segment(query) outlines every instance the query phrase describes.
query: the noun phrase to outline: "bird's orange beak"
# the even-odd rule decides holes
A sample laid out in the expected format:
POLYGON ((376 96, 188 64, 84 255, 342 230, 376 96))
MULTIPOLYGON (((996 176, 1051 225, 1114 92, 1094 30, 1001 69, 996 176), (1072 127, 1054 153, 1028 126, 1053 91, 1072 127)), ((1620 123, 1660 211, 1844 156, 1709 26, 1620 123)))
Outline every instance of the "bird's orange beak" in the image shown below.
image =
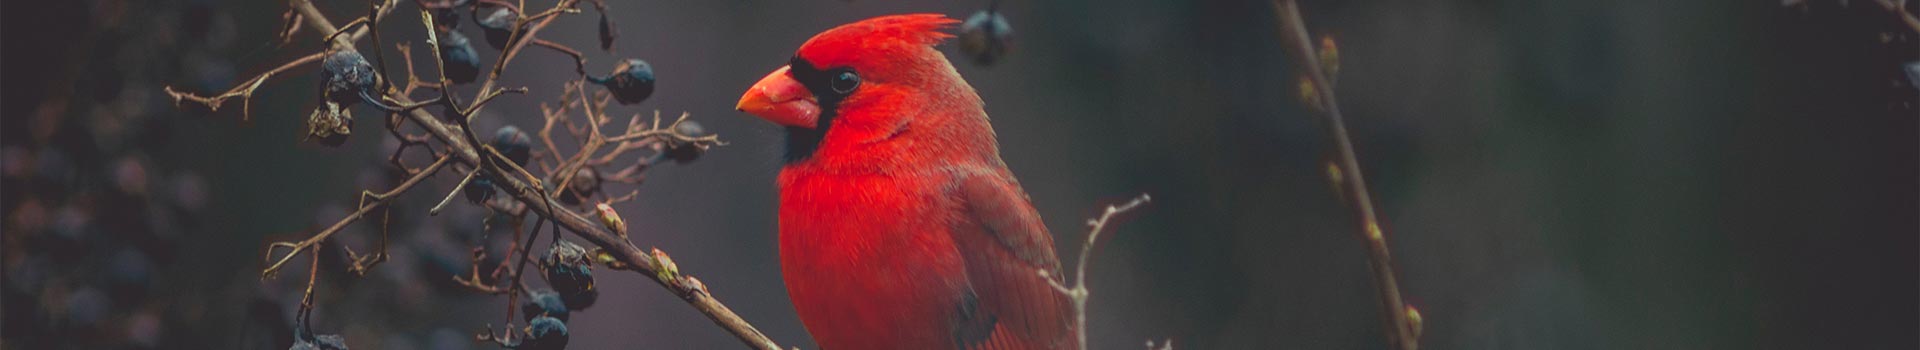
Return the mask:
POLYGON ((807 128, 815 128, 820 111, 816 98, 800 83, 792 78, 788 73, 789 67, 783 66, 760 80, 746 92, 736 105, 736 109, 751 114, 780 125, 807 128))

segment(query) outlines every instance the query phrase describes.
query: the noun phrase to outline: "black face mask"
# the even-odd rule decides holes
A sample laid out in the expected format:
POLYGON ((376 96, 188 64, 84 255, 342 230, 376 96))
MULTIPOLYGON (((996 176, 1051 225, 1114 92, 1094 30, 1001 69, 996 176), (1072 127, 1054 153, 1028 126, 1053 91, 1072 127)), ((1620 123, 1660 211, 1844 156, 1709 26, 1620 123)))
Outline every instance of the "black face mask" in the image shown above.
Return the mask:
POLYGON ((821 69, 805 59, 795 57, 790 62, 788 74, 808 89, 815 98, 821 112, 814 127, 810 128, 790 126, 786 127, 788 135, 784 160, 788 163, 800 162, 810 158, 817 150, 838 114, 840 102, 857 90, 863 81, 851 67, 821 69))

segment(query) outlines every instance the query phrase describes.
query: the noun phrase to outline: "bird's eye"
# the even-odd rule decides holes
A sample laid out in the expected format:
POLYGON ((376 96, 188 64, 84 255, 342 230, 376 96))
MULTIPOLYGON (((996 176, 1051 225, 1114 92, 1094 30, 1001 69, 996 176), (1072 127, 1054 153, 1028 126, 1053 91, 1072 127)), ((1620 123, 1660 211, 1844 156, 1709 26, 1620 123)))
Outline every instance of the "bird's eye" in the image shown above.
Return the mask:
POLYGON ((831 82, 831 86, 834 91, 841 94, 847 94, 857 88, 861 82, 861 78, 855 73, 851 71, 842 71, 837 74, 831 82))

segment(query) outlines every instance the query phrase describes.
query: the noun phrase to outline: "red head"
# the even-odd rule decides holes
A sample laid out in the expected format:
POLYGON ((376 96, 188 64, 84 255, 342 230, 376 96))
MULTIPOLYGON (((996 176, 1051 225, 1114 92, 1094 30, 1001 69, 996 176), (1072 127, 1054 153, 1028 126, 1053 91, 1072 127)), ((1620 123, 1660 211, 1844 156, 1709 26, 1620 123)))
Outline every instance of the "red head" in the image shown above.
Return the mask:
POLYGON ((790 62, 762 79, 747 91, 735 108, 783 126, 789 129, 788 161, 794 162, 810 158, 820 149, 879 142, 900 135, 910 123, 928 123, 928 127, 945 130, 939 133, 978 132, 991 137, 978 96, 958 75, 950 63, 932 46, 953 36, 941 31, 959 22, 938 14, 910 14, 878 17, 836 27, 815 36, 802 45, 790 62), (968 119, 967 115, 977 115, 978 123, 955 119, 968 119))

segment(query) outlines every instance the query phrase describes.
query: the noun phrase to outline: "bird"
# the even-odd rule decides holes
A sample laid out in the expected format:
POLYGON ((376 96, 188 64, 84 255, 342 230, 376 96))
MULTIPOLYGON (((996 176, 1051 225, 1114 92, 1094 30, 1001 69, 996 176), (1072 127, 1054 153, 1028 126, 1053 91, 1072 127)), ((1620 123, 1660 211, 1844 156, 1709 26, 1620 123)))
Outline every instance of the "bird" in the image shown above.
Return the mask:
POLYGON ((1069 298, 1053 287, 1060 284, 1060 267, 1051 236, 1023 188, 1002 159, 982 99, 935 46, 954 36, 946 32, 959 21, 937 14, 903 14, 871 18, 831 28, 808 39, 788 62, 749 87, 735 108, 786 129, 785 160, 778 175, 778 249, 783 280, 798 317, 821 349, 1079 349, 1069 298))

